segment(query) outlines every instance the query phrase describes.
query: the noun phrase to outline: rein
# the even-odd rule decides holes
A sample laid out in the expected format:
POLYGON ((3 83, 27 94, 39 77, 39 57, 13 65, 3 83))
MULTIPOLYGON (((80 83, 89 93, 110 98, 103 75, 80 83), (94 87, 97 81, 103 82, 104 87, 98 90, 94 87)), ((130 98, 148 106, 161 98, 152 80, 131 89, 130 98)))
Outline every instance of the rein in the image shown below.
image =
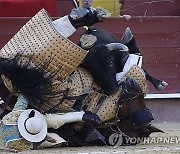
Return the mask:
POLYGON ((88 94, 84 94, 79 96, 68 96, 68 95, 70 91, 70 89, 68 88, 63 91, 62 92, 63 96, 56 105, 52 106, 51 108, 44 112, 46 113, 50 114, 48 113, 53 113, 53 112, 65 99, 70 100, 82 100, 80 101, 84 100, 87 95, 88 94))

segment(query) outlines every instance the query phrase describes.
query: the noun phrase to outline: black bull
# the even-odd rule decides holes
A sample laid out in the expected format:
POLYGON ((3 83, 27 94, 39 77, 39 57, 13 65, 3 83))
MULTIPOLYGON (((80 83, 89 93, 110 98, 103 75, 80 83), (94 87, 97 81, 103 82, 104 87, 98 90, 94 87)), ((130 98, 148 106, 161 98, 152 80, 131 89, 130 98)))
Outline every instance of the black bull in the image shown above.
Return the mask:
MULTIPOLYGON (((130 51, 119 51, 118 49, 113 51, 109 52, 106 46, 105 45, 112 43, 121 43, 121 41, 106 31, 98 27, 91 27, 91 28, 83 33, 87 34, 91 34, 95 36, 96 36, 97 40, 94 44, 89 50, 88 56, 84 59, 84 65, 91 73, 93 77, 96 82, 103 90, 104 94, 109 94, 113 93, 118 89, 118 85, 115 76, 115 74, 121 72, 129 56, 129 54, 140 54, 139 49, 135 41, 134 36, 131 42, 126 44, 128 46, 129 50, 130 51)), ((144 70, 146 77, 146 79, 150 81, 155 87, 156 89, 160 90, 164 89, 167 85, 167 83, 151 76, 144 70)), ((81 46, 81 43, 78 44, 81 46)))

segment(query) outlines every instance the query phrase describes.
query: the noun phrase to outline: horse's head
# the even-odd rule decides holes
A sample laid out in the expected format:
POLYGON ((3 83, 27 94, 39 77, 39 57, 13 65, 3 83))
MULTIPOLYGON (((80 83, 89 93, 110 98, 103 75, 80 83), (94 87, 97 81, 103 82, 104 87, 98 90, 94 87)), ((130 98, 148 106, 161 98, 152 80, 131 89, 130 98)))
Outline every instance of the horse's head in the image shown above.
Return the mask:
POLYGON ((103 93, 108 95, 111 94, 112 94, 118 91, 118 83, 116 79, 116 68, 115 68, 113 56, 112 57, 111 53, 116 50, 121 50, 121 52, 124 52, 128 50, 126 46, 120 43, 111 43, 104 45, 105 44, 95 46, 90 49, 88 55, 84 58, 83 63, 84 67, 89 70, 94 80, 102 89, 103 93))
POLYGON ((132 78, 126 78, 126 79, 122 84, 122 93, 121 100, 119 103, 120 106, 117 115, 117 119, 118 117, 120 121, 118 125, 121 131, 125 133, 127 135, 131 137, 149 137, 149 135, 153 132, 164 132, 151 125, 151 121, 154 120, 153 116, 150 110, 151 109, 148 109, 145 102, 144 95, 141 89, 141 88, 136 80, 132 78))

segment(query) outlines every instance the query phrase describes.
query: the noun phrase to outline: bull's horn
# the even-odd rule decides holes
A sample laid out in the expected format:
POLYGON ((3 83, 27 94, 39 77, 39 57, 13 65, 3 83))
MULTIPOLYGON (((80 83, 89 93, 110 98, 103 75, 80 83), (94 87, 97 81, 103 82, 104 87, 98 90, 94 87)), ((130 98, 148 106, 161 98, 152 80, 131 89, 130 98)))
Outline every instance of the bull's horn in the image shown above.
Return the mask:
POLYGON ((128 47, 126 45, 119 43, 110 43, 106 45, 109 51, 117 50, 124 51, 128 51, 128 47))

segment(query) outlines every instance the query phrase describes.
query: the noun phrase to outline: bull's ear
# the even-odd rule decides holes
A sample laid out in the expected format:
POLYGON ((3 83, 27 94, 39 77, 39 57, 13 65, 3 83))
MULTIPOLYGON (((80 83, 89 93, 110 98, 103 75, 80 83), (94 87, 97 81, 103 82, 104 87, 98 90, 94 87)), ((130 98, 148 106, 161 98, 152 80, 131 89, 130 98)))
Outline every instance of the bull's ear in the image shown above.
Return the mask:
POLYGON ((160 132, 164 133, 164 131, 160 130, 162 129, 156 128, 156 127, 151 125, 150 127, 150 131, 153 133, 154 132, 160 132))

